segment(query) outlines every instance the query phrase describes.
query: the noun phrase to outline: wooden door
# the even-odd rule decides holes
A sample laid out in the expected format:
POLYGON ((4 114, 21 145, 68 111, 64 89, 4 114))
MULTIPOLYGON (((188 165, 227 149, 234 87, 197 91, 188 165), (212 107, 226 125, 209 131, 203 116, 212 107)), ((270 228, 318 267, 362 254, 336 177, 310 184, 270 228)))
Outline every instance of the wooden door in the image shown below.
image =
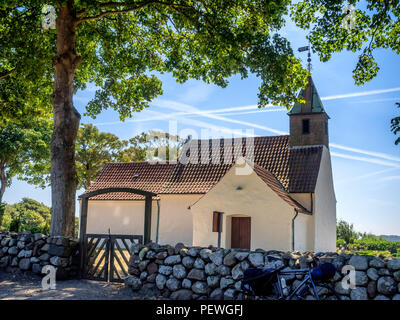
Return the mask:
POLYGON ((233 248, 250 249, 251 233, 251 218, 249 217, 232 217, 232 221, 231 226, 232 224, 231 237, 231 248, 233 248))

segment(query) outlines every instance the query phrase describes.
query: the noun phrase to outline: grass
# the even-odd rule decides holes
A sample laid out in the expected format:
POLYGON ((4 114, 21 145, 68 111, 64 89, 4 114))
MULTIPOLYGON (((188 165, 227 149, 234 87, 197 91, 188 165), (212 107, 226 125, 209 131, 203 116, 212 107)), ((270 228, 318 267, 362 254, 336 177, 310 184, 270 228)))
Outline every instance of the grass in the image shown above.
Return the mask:
POLYGON ((351 254, 353 253, 361 255, 381 256, 385 257, 399 258, 400 260, 400 251, 399 251, 396 253, 393 254, 389 252, 391 251, 385 250, 367 250, 363 249, 365 250, 345 250, 346 255, 347 254, 351 254))

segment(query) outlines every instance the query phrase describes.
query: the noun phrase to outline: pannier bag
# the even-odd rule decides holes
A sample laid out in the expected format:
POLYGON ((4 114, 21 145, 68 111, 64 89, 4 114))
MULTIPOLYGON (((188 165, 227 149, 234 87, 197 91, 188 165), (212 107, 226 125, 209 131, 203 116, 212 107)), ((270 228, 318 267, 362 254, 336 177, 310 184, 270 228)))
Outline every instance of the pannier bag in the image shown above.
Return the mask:
POLYGON ((276 274, 278 271, 278 269, 271 269, 253 268, 249 268, 244 271, 244 277, 242 281, 242 289, 245 294, 252 294, 256 296, 267 296, 273 294, 273 284, 276 278, 276 274))
POLYGON ((320 280, 325 281, 330 279, 335 276, 336 270, 335 266, 331 263, 323 263, 318 267, 316 267, 312 269, 311 274, 314 280, 320 280))

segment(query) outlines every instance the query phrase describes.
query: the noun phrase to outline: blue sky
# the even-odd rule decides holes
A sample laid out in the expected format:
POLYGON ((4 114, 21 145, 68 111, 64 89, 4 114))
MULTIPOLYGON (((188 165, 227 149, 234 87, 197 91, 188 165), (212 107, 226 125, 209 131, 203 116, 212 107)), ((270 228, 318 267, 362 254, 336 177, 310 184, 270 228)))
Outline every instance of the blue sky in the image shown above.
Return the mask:
MULTIPOLYGON (((317 56, 313 54, 313 67, 312 74, 314 82, 322 99, 326 111, 330 117, 329 128, 335 189, 337 201, 337 218, 354 223, 356 230, 370 232, 377 234, 400 234, 399 188, 400 184, 400 146, 394 146, 395 137, 390 131, 390 119, 398 115, 398 110, 395 106, 395 102, 400 100, 400 57, 388 50, 377 50, 375 54, 380 70, 377 77, 363 86, 355 86, 351 73, 357 63, 357 54, 346 52, 335 54, 328 63, 319 62, 317 56)), ((100 130, 113 133, 124 139, 130 138, 136 134, 151 129, 159 129, 168 132, 169 120, 177 120, 178 132, 183 136, 189 132, 181 129, 192 129, 199 135, 202 128, 219 127, 225 133, 238 129, 244 130, 251 129, 259 136, 282 134, 289 131, 289 120, 285 110, 277 107, 269 107, 275 111, 257 110, 257 94, 260 81, 255 75, 243 80, 238 77, 232 77, 227 88, 221 88, 198 81, 189 81, 183 85, 177 84, 171 75, 162 75, 164 95, 157 98, 149 108, 122 123, 117 113, 111 110, 106 110, 95 119, 83 117, 81 122, 96 124, 100 130)), ((50 189, 40 189, 20 181, 14 180, 12 186, 5 191, 5 202, 14 203, 27 196, 49 205, 51 201, 50 189)), ((289 23, 283 31, 295 49, 306 44, 305 33, 289 23)), ((87 90, 77 93, 74 99, 77 109, 83 114, 86 103, 94 96, 95 87, 89 86, 87 90)), ((299 57, 306 61, 306 53, 298 53, 299 57)))

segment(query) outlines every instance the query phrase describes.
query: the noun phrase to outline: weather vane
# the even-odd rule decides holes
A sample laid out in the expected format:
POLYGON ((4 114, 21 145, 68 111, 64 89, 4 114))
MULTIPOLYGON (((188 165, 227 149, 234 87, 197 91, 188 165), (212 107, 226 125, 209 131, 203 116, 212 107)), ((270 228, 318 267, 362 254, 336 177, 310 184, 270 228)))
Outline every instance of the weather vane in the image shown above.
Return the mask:
POLYGON ((301 52, 308 51, 308 60, 307 58, 308 66, 308 70, 311 74, 312 65, 311 64, 311 52, 309 44, 308 46, 305 46, 298 48, 298 51, 301 52))

